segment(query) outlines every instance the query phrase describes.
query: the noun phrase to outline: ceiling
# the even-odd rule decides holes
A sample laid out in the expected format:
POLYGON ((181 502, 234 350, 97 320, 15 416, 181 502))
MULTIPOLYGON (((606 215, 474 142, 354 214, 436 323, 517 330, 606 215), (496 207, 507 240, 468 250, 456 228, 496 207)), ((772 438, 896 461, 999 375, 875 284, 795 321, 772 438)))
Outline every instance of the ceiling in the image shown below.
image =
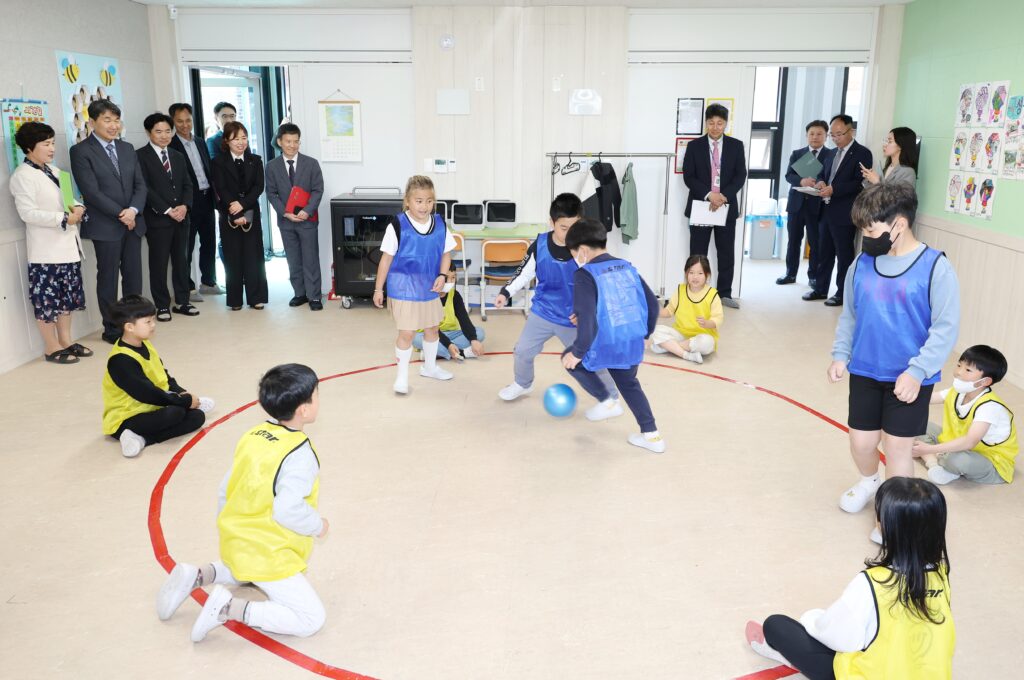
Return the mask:
POLYGON ((810 8, 833 7, 843 8, 880 6, 887 4, 908 4, 913 0, 178 0, 171 2, 164 0, 132 0, 141 4, 154 5, 175 5, 179 7, 236 8, 316 8, 371 9, 406 8, 414 6, 520 6, 525 7, 548 6, 624 6, 638 8, 719 8, 725 9, 742 8, 810 8))

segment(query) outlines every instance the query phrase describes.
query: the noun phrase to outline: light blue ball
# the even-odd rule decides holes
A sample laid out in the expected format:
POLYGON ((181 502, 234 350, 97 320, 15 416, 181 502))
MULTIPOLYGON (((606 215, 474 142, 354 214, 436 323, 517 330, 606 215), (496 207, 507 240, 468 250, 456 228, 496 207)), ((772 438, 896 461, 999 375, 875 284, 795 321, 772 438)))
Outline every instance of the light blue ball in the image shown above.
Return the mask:
POLYGON ((551 415, 558 418, 566 418, 570 416, 574 413, 577 402, 577 397, 573 389, 566 384, 558 383, 547 388, 544 395, 544 408, 551 415))

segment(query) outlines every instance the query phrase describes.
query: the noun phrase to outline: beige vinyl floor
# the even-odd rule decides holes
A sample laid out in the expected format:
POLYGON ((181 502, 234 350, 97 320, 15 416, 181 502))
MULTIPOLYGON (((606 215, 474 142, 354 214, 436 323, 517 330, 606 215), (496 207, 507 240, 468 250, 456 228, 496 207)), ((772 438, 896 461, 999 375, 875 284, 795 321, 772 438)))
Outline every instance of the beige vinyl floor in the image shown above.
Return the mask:
MULTIPOLYGON (((331 534, 316 546, 308 574, 328 609, 326 628, 310 639, 273 638, 317 662, 383 680, 670 679, 736 678, 775 666, 747 649, 743 623, 780 611, 792 615, 830 604, 873 551, 870 512, 847 516, 836 506, 839 495, 856 477, 843 432, 812 413, 753 386, 778 392, 844 424, 847 386, 826 384, 825 373, 837 311, 798 299, 805 285, 774 286, 782 264, 747 261, 741 311, 728 310, 720 350, 701 367, 653 354, 640 374, 669 447, 661 457, 627 445, 632 416, 593 425, 577 415, 561 421, 544 414, 540 391, 515 403, 502 403, 495 393, 512 378, 512 357, 504 353, 450 367, 456 378, 446 384, 413 376, 411 396, 395 397, 390 367, 329 379, 322 386, 320 420, 308 429, 322 461, 321 512, 331 520, 331 534), (695 371, 736 379, 723 382, 695 371)), ((256 680, 315 676, 221 627, 198 645, 187 637, 199 604, 189 599, 168 623, 157 620, 153 600, 165 574, 154 555, 148 521, 153 487, 186 439, 148 447, 137 460, 123 459, 117 443, 100 436, 100 384, 107 347, 95 335, 87 340, 98 356, 68 368, 35 361, 0 377, 3 395, 2 556, 0 566, 0 678, 244 678, 256 680)), ((159 325, 155 342, 172 374, 187 388, 218 400, 210 424, 253 400, 260 372, 279 362, 305 362, 324 377, 392 363, 393 327, 387 314, 359 302, 348 311, 331 302, 321 314, 287 307, 288 285, 276 284, 267 310, 228 312, 219 298, 201 303, 202 316, 159 325)), ((953 607, 957 628, 956 678, 1020 678, 1024 654, 1017 621, 1024 612, 1023 482, 992 489, 959 482, 947 487, 953 607)), ((258 405, 216 424, 182 459, 165 487, 159 523, 172 559, 195 562, 216 558, 216 491, 239 435, 263 417, 258 405)), ((524 321, 520 312, 493 314, 485 324, 490 352, 509 353, 524 321)), ((553 355, 537 360, 537 387, 570 381, 553 355)), ((1024 412, 1024 391, 1003 383, 998 391, 1017 412, 1024 412)), ((961 343, 985 342, 962 328, 961 343)))

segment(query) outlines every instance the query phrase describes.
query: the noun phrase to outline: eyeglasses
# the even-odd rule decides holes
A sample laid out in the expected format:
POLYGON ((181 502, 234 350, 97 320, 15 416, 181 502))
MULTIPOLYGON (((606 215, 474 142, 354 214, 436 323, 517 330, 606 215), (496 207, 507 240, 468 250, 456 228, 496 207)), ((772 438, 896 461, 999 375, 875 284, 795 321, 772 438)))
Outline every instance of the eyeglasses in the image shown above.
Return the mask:
POLYGON ((851 132, 852 128, 848 128, 848 129, 842 132, 838 133, 830 133, 830 137, 834 139, 842 138, 851 132))

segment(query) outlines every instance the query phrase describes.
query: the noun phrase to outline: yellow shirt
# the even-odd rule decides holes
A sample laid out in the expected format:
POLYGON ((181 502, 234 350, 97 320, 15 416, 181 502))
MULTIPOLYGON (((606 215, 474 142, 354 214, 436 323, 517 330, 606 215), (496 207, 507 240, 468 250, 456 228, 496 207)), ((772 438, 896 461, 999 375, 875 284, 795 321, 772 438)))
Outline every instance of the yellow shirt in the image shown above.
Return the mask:
MULTIPOLYGON (((304 571, 313 546, 313 537, 297 534, 273 520, 273 510, 277 474, 285 458, 309 440, 304 432, 292 430, 281 425, 265 422, 251 429, 242 436, 237 445, 226 492, 226 501, 218 518, 221 558, 238 581, 272 581, 284 579, 304 571)), ((306 500, 313 508, 317 508, 319 484, 318 478, 306 500)))
POLYGON ((927 572, 928 605, 933 616, 942 623, 937 624, 920 618, 898 602, 896 585, 885 583, 892 573, 887 567, 873 567, 865 571, 874 594, 878 619, 878 629, 875 639, 861 652, 837 652, 833 666, 837 680, 949 680, 952 675, 952 661, 955 645, 955 626, 951 615, 949 585, 945 570, 927 572))
POLYGON ((1012 413, 1005 403, 990 390, 976 398, 967 415, 961 419, 956 409, 956 400, 959 394, 950 388, 944 403, 942 431, 938 438, 938 443, 945 443, 966 435, 973 423, 977 407, 988 402, 996 402, 1005 408, 1010 414, 1010 434, 1006 439, 998 444, 990 445, 980 441, 971 449, 990 460, 1000 477, 1008 483, 1012 482, 1014 471, 1014 461, 1019 450, 1016 429, 1012 413))
POLYGON ((668 309, 674 313, 674 328, 687 339, 701 334, 708 334, 714 338, 716 351, 719 337, 719 330, 724 319, 724 313, 719 295, 716 289, 707 285, 699 294, 692 295, 686 284, 682 283, 678 287, 677 292, 670 300, 668 309), (714 322, 716 328, 710 329, 699 326, 696 320, 698 316, 714 322))
MULTIPOLYGON (((139 402, 115 384, 107 370, 101 383, 104 406, 103 417, 103 431, 105 435, 113 435, 124 421, 134 416, 155 411, 161 408, 160 406, 139 402)), ((159 388, 166 391, 170 388, 167 373, 156 350, 147 340, 143 340, 143 346, 148 350, 149 360, 144 359, 138 352, 124 346, 119 339, 112 348, 108 358, 118 355, 129 356, 140 364, 145 376, 159 388)))

